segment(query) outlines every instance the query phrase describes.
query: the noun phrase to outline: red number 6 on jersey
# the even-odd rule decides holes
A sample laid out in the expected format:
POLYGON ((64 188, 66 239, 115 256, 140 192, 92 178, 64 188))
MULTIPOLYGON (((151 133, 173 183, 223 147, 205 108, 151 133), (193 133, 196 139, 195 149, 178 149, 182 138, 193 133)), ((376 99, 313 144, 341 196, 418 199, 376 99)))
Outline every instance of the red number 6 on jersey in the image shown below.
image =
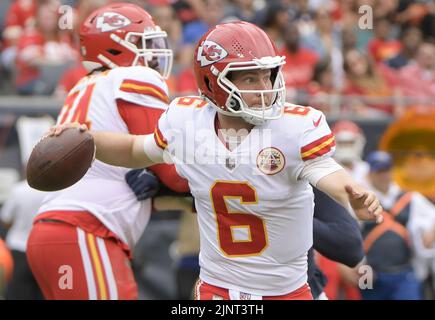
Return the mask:
POLYGON ((210 191, 213 208, 215 212, 218 230, 218 238, 220 247, 224 254, 231 257, 260 255, 268 245, 266 228, 265 223, 260 217, 249 213, 228 211, 226 199, 240 199, 240 204, 256 204, 258 200, 255 188, 250 185, 246 182, 232 181, 217 181, 212 187, 210 191), (245 239, 236 239, 234 233, 236 229, 245 230, 245 239))

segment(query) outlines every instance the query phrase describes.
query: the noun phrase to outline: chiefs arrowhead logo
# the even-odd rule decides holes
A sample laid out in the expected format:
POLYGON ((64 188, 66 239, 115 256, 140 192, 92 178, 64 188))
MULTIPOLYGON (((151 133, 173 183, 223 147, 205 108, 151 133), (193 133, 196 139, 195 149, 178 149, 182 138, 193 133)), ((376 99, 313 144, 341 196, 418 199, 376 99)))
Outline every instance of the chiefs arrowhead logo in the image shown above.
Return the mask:
POLYGON ((278 149, 274 147, 268 147, 270 148, 265 148, 261 150, 257 156, 257 166, 260 171, 265 174, 269 175, 273 175, 279 173, 284 168, 286 163, 284 154, 278 149))
POLYGON ((111 31, 125 27, 131 24, 131 21, 126 17, 120 14, 112 12, 105 12, 97 18, 96 25, 97 29, 101 30, 101 32, 106 32, 111 31))
POLYGON ((228 54, 226 50, 218 44, 212 41, 206 39, 198 49, 197 56, 197 61, 199 61, 202 68, 203 67, 212 64, 221 60, 227 56, 228 54))

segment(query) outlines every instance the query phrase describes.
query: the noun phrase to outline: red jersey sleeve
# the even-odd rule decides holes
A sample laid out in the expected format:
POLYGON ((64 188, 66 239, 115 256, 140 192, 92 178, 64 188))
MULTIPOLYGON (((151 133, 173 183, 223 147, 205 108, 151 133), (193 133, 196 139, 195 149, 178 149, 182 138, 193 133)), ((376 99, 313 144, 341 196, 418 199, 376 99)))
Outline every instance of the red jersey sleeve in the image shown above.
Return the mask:
MULTIPOLYGON (((117 105, 119 113, 126 124, 130 133, 132 134, 139 135, 152 134, 154 131, 160 116, 165 110, 161 109, 141 106, 121 99, 117 99, 117 105)), ((158 164, 150 167, 148 169, 157 175, 163 184, 164 184, 172 190, 176 192, 190 192, 188 185, 187 180, 179 176, 174 165, 164 164, 158 164)))

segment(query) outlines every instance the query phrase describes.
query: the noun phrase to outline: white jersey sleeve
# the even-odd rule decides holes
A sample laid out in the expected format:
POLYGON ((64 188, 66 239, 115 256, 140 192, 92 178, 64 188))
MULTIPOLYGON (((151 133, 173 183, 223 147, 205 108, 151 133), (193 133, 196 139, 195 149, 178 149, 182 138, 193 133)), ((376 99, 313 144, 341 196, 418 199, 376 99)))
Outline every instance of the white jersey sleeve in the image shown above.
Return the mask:
POLYGON ((172 111, 174 107, 172 102, 166 110, 160 117, 154 133, 154 138, 157 145, 158 146, 163 150, 167 150, 168 146, 168 137, 170 137, 172 128, 171 124, 171 120, 169 114, 170 112, 172 115, 171 109, 172 111))
POLYGON ((307 162, 303 168, 302 172, 300 174, 299 179, 309 181, 311 185, 316 187, 318 182, 324 177, 332 173, 343 169, 335 160, 329 157, 330 158, 320 158, 320 160, 315 160, 307 162))
POLYGON ((193 121, 193 113, 198 109, 203 107, 208 104, 198 97, 192 96, 178 97, 172 101, 166 111, 161 115, 155 133, 156 143, 163 149, 167 148, 169 152, 175 151, 175 144, 184 143, 182 139, 186 131, 189 131, 185 129, 189 126, 189 121, 193 121))
POLYGON ((139 66, 136 67, 118 68, 111 71, 116 73, 114 84, 115 99, 121 99, 134 104, 149 107, 164 109, 166 109, 169 99, 168 88, 165 81, 158 72, 150 68, 139 66))
POLYGON ((166 111, 160 117, 154 133, 154 139, 156 143, 161 149, 165 150, 164 158, 166 163, 167 162, 176 164, 176 170, 181 177, 185 178, 186 174, 184 170, 184 165, 193 165, 195 160, 191 157, 186 158, 186 154, 192 154, 188 151, 194 146, 195 135, 194 137, 195 130, 192 131, 193 125, 194 113, 208 104, 200 98, 195 96, 178 97, 172 101, 166 111))
POLYGON ((307 179, 301 177, 302 172, 306 166, 313 162, 323 159, 327 159, 331 157, 335 150, 335 143, 333 135, 326 121, 324 114, 320 111, 310 107, 305 107, 287 103, 285 109, 283 119, 284 128, 282 130, 286 132, 286 140, 290 142, 289 148, 291 148, 295 161, 291 167, 290 180, 294 182, 307 179))
POLYGON ((305 123, 305 127, 302 136, 300 150, 300 154, 301 158, 304 162, 326 158, 331 157, 335 150, 335 142, 334 137, 326 121, 325 115, 320 111, 310 107, 310 111, 304 119, 305 123))

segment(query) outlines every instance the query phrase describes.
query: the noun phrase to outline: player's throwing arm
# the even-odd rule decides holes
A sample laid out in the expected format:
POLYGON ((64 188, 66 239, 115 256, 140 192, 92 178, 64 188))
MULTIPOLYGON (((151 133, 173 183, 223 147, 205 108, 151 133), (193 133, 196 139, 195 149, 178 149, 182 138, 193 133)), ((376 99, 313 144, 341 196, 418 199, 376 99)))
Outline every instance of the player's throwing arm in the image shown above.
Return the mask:
POLYGON ((54 136, 59 136, 65 129, 73 127, 83 131, 87 131, 92 134, 96 147, 96 158, 99 160, 111 165, 132 168, 140 168, 147 167, 153 164, 163 162, 163 154, 162 150, 158 148, 154 148, 153 135, 148 135, 144 136, 107 132, 102 132, 88 131, 87 126, 76 123, 68 123, 52 127, 47 135, 54 136), (150 147, 152 153, 145 153, 145 144, 148 140, 153 143, 147 143, 150 147))

